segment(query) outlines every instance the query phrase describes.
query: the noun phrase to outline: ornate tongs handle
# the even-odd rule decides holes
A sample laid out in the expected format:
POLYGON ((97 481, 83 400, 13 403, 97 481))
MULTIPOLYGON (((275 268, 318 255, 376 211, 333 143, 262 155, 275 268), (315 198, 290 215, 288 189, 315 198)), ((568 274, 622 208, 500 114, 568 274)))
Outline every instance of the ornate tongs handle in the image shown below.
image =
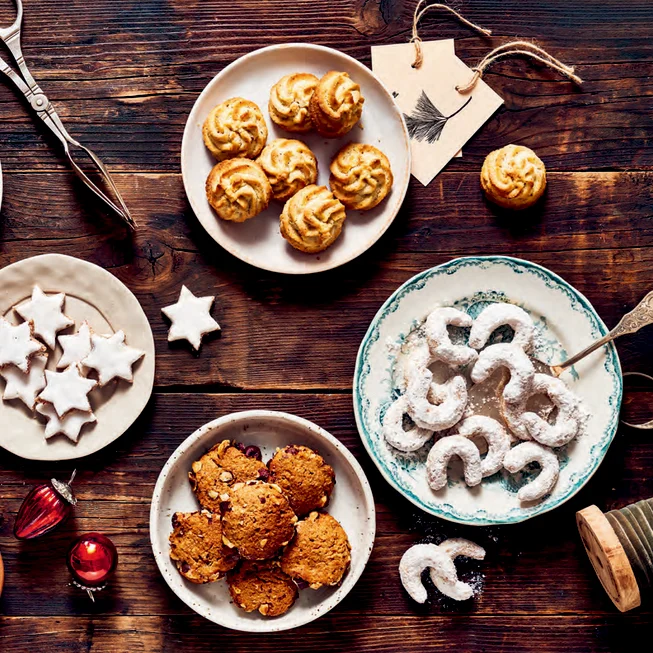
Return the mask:
POLYGON ((565 369, 573 365, 588 355, 602 346, 623 335, 638 332, 642 327, 653 324, 653 290, 647 294, 633 310, 623 316, 619 323, 604 337, 596 341, 579 353, 560 364, 550 367, 553 374, 557 376, 565 369))

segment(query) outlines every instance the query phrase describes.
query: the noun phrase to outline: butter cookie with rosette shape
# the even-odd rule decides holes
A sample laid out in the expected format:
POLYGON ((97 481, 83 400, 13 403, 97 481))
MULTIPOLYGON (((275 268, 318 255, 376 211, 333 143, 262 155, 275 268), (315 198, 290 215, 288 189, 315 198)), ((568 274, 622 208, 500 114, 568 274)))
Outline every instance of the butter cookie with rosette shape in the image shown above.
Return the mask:
POLYGON ((386 198, 393 184, 393 177, 389 160, 383 152, 371 145, 356 143, 350 143, 344 147, 337 153, 330 166, 330 184, 332 192, 343 203, 346 208, 364 211, 374 208, 386 198))
POLYGON ((214 108, 206 119, 202 129, 203 139, 206 146, 216 159, 220 161, 236 157, 243 157, 254 158, 259 155, 267 140, 268 132, 264 117, 259 107, 253 102, 240 97, 234 97, 223 102, 214 108))
POLYGON ((318 174, 316 157, 306 144, 298 140, 292 139, 279 138, 274 140, 265 147, 257 161, 264 171, 271 185, 273 197, 278 200, 286 201, 304 187, 315 184, 318 174))
POLYGON ((325 186, 310 185, 301 190, 287 201, 280 217, 280 227, 282 236, 296 249, 308 253, 318 253, 328 248, 340 236, 346 216, 345 207, 325 186))
POLYGON ((244 158, 236 158, 223 161, 214 166, 206 181, 206 192, 209 203, 221 219, 234 222, 243 222, 256 216, 267 208, 272 196, 272 189, 269 181, 263 169, 254 161, 244 158))
POLYGON ((309 131, 314 127, 309 112, 309 103, 319 80, 315 75, 308 73, 293 73, 283 77, 271 88, 268 108, 271 119, 282 128, 290 132, 303 133, 309 131))
POLYGON ((350 78, 346 72, 330 71, 321 78, 310 100, 309 109, 310 115, 314 125, 318 132, 325 137, 334 138, 342 137, 352 129, 361 118, 364 101, 360 86, 350 78))
POLYGON ((546 186, 546 172, 544 164, 530 148, 511 144, 490 153, 485 159, 481 173, 481 185, 488 199, 494 203, 504 208, 516 210, 526 209, 536 203, 544 193, 546 186))

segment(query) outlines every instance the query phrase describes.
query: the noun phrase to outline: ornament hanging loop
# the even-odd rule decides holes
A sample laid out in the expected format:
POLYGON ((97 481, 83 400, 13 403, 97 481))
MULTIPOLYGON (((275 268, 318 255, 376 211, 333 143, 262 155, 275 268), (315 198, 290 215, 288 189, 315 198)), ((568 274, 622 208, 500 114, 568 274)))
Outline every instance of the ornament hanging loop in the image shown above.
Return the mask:
POLYGON ((413 68, 420 68, 423 62, 423 51, 421 46, 422 40, 418 33, 418 23, 424 15, 433 9, 441 9, 449 12, 465 25, 477 31, 486 36, 490 36, 492 32, 468 20, 453 8, 445 4, 439 3, 435 3, 427 4, 427 0, 419 0, 414 11, 411 42, 415 47, 415 59, 412 65, 413 68))
POLYGON ((576 73, 573 66, 569 66, 547 53, 544 49, 528 41, 514 41, 497 47, 487 55, 473 69, 473 74, 469 82, 465 85, 457 85, 456 89, 459 93, 464 94, 472 90, 488 68, 499 59, 510 56, 523 56, 528 57, 560 73, 578 85, 582 85, 583 81, 576 73))

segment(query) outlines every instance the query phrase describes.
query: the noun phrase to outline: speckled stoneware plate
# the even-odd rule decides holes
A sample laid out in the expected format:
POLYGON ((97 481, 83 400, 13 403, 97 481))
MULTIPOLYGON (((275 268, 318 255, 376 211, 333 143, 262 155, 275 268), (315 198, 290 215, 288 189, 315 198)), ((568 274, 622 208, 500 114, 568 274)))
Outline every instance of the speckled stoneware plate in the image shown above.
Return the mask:
MULTIPOLYGON (((46 254, 22 260, 0 270, 0 315, 14 324, 20 322, 12 308, 29 299, 34 285, 38 285, 46 294, 61 292, 67 294, 63 312, 75 321, 75 329, 86 319, 97 334, 110 334, 122 329, 125 333, 127 345, 146 351, 145 355, 134 367, 133 385, 122 380, 91 392, 89 398, 98 422, 84 426, 76 444, 60 434, 47 441, 44 436, 44 417, 34 417, 27 407, 18 400, 0 401, 0 446, 21 457, 34 460, 55 461, 73 459, 92 454, 113 442, 127 430, 142 412, 152 394, 155 366, 155 353, 153 335, 147 318, 137 299, 125 285, 109 272, 91 263, 72 257, 59 254, 46 254)), ((54 355, 50 352, 47 368, 53 370, 62 352, 58 345, 54 355)), ((61 332, 62 335, 74 333, 72 327, 61 332)), ((4 390, 4 380, 0 378, 0 389, 4 390)))
POLYGON ((261 633, 286 630, 306 624, 327 613, 347 595, 362 574, 372 550, 375 534, 375 509, 373 496, 363 470, 348 449, 330 434, 311 422, 289 414, 273 411, 255 410, 225 415, 201 427, 181 444, 162 469, 154 490, 150 515, 150 535, 155 559, 164 578, 174 593, 197 613, 218 624, 236 630, 261 633), (225 439, 235 440, 260 447, 265 462, 272 457, 277 447, 293 444, 305 445, 318 451, 336 472, 336 486, 326 510, 343 525, 351 544, 351 566, 339 588, 303 589, 294 605, 284 616, 267 618, 257 612, 247 613, 231 603, 228 587, 224 580, 204 585, 193 584, 183 579, 170 559, 168 538, 172 529, 171 519, 174 512, 199 510, 198 503, 191 490, 188 478, 192 463, 213 446, 225 439))
POLYGON ((402 114, 391 95, 368 68, 356 60, 334 49, 316 45, 295 43, 266 47, 239 58, 219 73, 207 86, 197 100, 188 118, 183 137, 181 160, 184 185, 190 203, 197 217, 209 235, 231 254, 254 266, 271 271, 292 274, 308 274, 335 268, 357 257, 374 244, 388 228, 397 214, 405 196, 410 178, 410 143, 402 114), (253 101, 262 109, 269 131, 268 142, 280 137, 298 139, 305 142, 315 154, 318 161, 318 184, 328 186, 330 164, 336 152, 346 144, 353 141, 375 145, 389 157, 394 178, 393 190, 377 208, 366 212, 349 210, 342 234, 330 248, 318 254, 306 254, 293 249, 280 235, 279 218, 284 204, 274 200, 265 212, 243 223, 231 223, 218 218, 206 199, 205 181, 216 162, 204 145, 201 128, 210 111, 220 103, 236 95, 253 101), (296 72, 308 72, 320 77, 330 70, 346 71, 361 87, 365 102, 361 122, 343 138, 326 139, 316 133, 292 134, 279 128, 271 121, 267 110, 270 90, 284 75, 296 72))
POLYGON ((513 477, 504 471, 486 479, 477 488, 468 488, 454 470, 446 489, 433 493, 426 482, 425 461, 429 445, 414 454, 401 454, 387 445, 381 434, 381 421, 386 410, 398 392, 393 379, 393 368, 400 346, 408 334, 425 319, 432 308, 440 305, 457 307, 475 316, 490 302, 510 302, 525 308, 534 320, 538 334, 536 357, 544 361, 554 362, 580 350, 608 331, 588 300, 560 277, 544 268, 524 260, 498 256, 459 258, 418 274, 395 291, 378 312, 362 342, 357 359, 353 389, 356 420, 365 447, 387 481, 404 496, 426 512, 451 521, 473 525, 517 523, 560 506, 581 489, 600 465, 616 432, 622 395, 622 374, 616 348, 611 344, 579 363, 563 377, 583 400, 591 415, 584 434, 569 445, 557 451, 561 466, 560 478, 552 493, 536 504, 520 504, 516 492, 528 480, 529 472, 513 477))

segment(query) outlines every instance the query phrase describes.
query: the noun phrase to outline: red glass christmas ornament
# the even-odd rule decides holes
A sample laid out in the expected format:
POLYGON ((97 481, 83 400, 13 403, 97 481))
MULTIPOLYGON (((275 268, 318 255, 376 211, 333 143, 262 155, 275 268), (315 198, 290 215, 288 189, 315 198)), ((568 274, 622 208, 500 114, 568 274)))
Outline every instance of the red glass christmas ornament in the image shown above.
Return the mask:
POLYGON ((87 592, 90 598, 94 601, 94 592, 102 590, 106 587, 107 581, 114 572, 118 562, 118 553, 114 544, 109 538, 100 533, 88 533, 80 537, 73 542, 67 554, 67 565, 73 577, 73 584, 87 592))
POLYGON ((72 491, 71 486, 75 476, 74 471, 68 484, 53 478, 50 483, 38 485, 31 490, 24 500, 19 510, 14 527, 14 534, 16 538, 23 540, 38 538, 50 532, 68 519, 77 501, 72 491))

